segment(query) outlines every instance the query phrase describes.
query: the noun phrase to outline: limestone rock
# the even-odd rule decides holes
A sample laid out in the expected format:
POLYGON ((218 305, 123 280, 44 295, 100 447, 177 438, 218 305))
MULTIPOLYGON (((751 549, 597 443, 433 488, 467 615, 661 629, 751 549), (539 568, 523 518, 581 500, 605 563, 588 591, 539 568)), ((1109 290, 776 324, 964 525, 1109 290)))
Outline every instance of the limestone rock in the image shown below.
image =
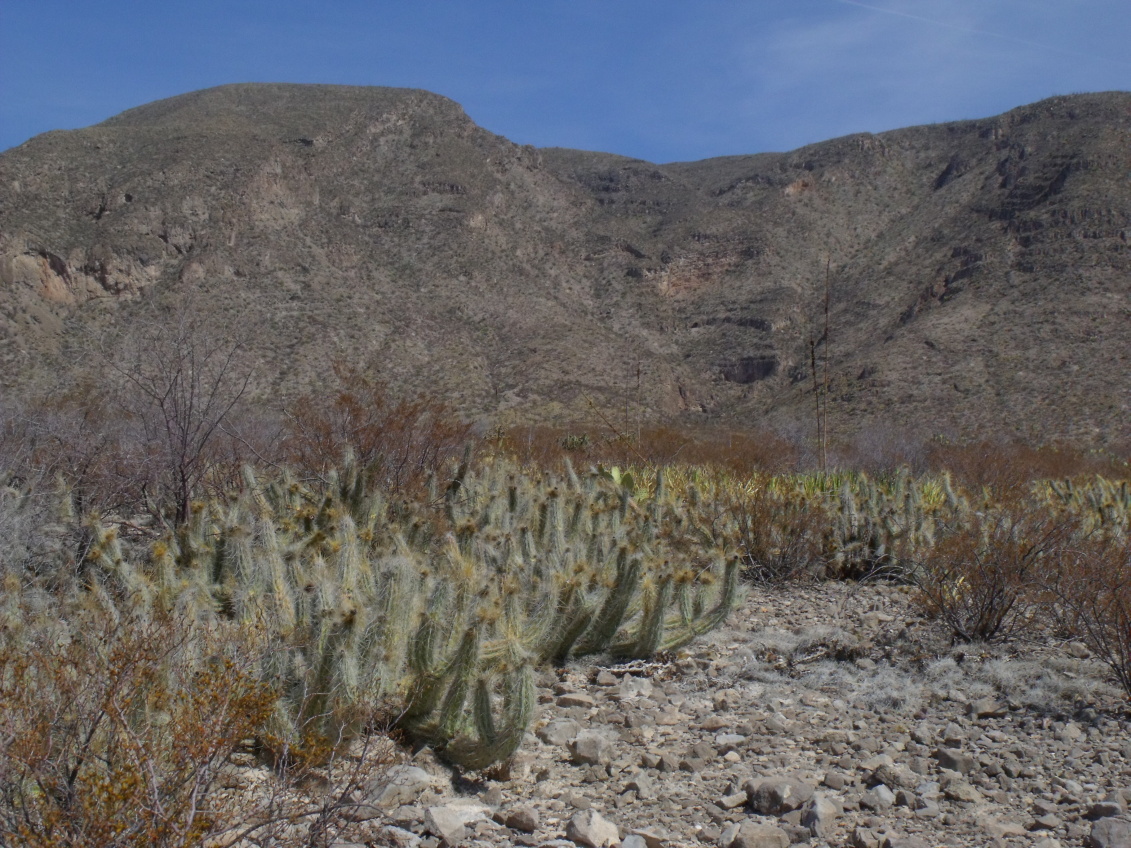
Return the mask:
POLYGON ((719 843, 722 848, 787 848, 790 843, 789 837, 782 829, 777 826, 749 821, 745 821, 728 829, 721 835, 719 843))
POLYGON ((941 768, 946 769, 964 774, 968 774, 974 769, 976 762, 972 756, 951 748, 940 748, 933 755, 941 768))
POLYGON ((852 848, 881 848, 881 837, 873 830, 858 824, 852 831, 848 840, 848 845, 852 848))
POLYGON ((593 809, 577 812, 568 821, 565 832, 567 839, 586 848, 607 848, 620 842, 619 829, 617 825, 606 819, 593 809))
POLYGON ((556 699, 557 706, 566 708, 573 707, 592 708, 596 706, 596 699, 586 693, 574 692, 561 695, 556 699))
POLYGON ((953 780, 946 783, 943 788, 943 794, 948 798, 952 800, 968 803, 976 803, 985 799, 978 789, 968 782, 964 780, 953 780))
POLYGON ((1119 816, 1125 812, 1125 808, 1123 804, 1117 801, 1110 800, 1106 800, 1091 805, 1084 816, 1087 820, 1094 821, 1105 818, 1119 816))
POLYGON ((864 793, 860 800, 861 806, 880 812, 890 809, 895 803, 895 795, 890 788, 883 784, 879 784, 871 789, 864 793))
POLYGON ((536 731, 537 737, 546 744, 560 746, 566 746, 581 730, 581 726, 577 721, 570 719, 555 719, 536 731))
POLYGON ((373 780, 365 787, 364 798, 367 803, 383 809, 390 809, 415 802, 425 791, 435 785, 436 779, 424 769, 415 766, 399 765, 391 768, 384 774, 373 780))
POLYGON ((569 742, 569 748, 574 762, 584 764, 603 765, 611 762, 613 751, 613 744, 607 735, 598 731, 588 730, 578 733, 576 737, 569 742))
POLYGON ((880 841, 880 848, 931 848, 931 844, 919 837, 892 833, 893 834, 885 834, 880 841))
POLYGON ((667 839, 663 831, 653 828, 641 828, 633 830, 632 835, 642 838, 648 848, 664 848, 667 843, 667 839))
POLYGON ((868 781, 869 785, 883 784, 892 789, 913 789, 921 781, 921 777, 906 766, 891 764, 882 764, 873 771, 868 781))
POLYGON ((822 792, 818 792, 802 806, 801 825, 809 829, 812 835, 821 838, 827 838, 831 833, 835 821, 843 812, 841 804, 828 795, 822 792))
POLYGON ((469 834, 468 826, 476 822, 490 819, 490 807, 472 800, 460 799, 444 805, 428 807, 425 812, 424 824, 427 831, 438 837, 449 845, 454 845, 465 838, 469 834))
POLYGON ((540 817, 537 809, 529 805, 520 805, 507 810, 502 816, 502 823, 509 828, 528 833, 532 833, 537 830, 540 824, 540 817))

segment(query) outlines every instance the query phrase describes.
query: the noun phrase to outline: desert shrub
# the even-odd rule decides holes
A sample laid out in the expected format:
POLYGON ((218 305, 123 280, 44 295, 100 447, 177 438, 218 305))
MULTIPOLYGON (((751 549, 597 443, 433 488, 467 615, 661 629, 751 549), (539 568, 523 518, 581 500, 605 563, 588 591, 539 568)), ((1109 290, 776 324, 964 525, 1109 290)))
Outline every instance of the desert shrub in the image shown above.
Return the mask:
POLYGON ((26 478, 62 479, 77 516, 93 513, 129 518, 145 514, 162 522, 185 523, 193 500, 211 487, 231 484, 231 472, 240 466, 230 461, 233 444, 249 444, 230 427, 235 414, 241 411, 252 375, 238 345, 219 338, 185 310, 175 320, 164 322, 152 316, 132 324, 120 337, 89 341, 82 353, 88 362, 19 407, 0 410, 0 467, 26 478))
POLYGON ((242 345, 220 336, 186 305, 172 320, 149 319, 139 321, 104 356, 116 377, 114 403, 130 424, 135 467, 141 467, 146 480, 146 499, 153 515, 177 525, 187 522, 191 514, 191 503, 220 461, 219 439, 232 415, 242 404, 252 379, 252 368, 245 362, 242 345))
POLYGON ((145 491, 152 488, 152 465, 147 458, 148 450, 131 432, 131 422, 112 392, 91 374, 80 374, 70 383, 59 387, 37 402, 31 409, 35 423, 33 463, 46 478, 59 478, 65 481, 75 512, 80 516, 91 512, 108 513, 141 511, 145 491))
POLYGON ((13 479, 8 485, 0 483, 0 575, 9 574, 40 573, 55 566, 63 541, 63 528, 58 525, 59 497, 24 479, 13 479))
POLYGON ((1057 567, 1046 582, 1055 600, 1055 609, 1064 627, 1081 638, 1093 653, 1111 669, 1123 691, 1131 697, 1131 546, 1125 534, 1094 532, 1065 546, 1058 560, 1057 567))
POLYGON ((340 467, 348 461, 355 462, 369 481, 390 493, 420 494, 426 481, 462 454, 470 440, 471 426, 461 422, 443 403, 426 397, 396 398, 384 384, 355 367, 341 362, 334 365, 334 381, 329 388, 300 397, 288 408, 280 450, 282 461, 301 473, 325 477, 331 469, 340 467))
POLYGON ((325 742, 319 735, 327 702, 317 685, 307 688, 305 749, 274 763, 281 770, 254 796, 234 805, 213 803, 217 779, 239 747, 249 759, 251 739, 272 740, 280 710, 286 715, 297 693, 263 671, 277 668, 280 651, 310 638, 310 628, 289 634, 264 629, 265 618, 236 620, 224 613, 184 565, 177 566, 170 543, 157 542, 147 561, 138 558, 140 545, 123 545, 115 528, 91 523, 91 545, 80 568, 57 547, 32 562, 25 557, 0 558, 0 845, 46 846, 195 845, 208 836, 244 835, 259 840, 300 830, 313 836, 343 832, 351 792, 389 761, 390 748, 369 732, 378 726, 374 709, 365 713, 365 735, 322 756, 312 748, 325 742), (336 791, 311 798, 297 788, 304 780, 333 778, 336 791))
POLYGON ((1027 492, 1035 480, 1064 479, 1084 475, 1107 474, 1117 476, 1126 473, 1126 457, 1121 458, 1115 453, 1082 450, 1069 445, 1054 444, 1034 446, 1015 441, 991 440, 956 442, 938 440, 930 444, 928 463, 931 468, 950 471, 957 483, 974 492, 989 491, 996 499, 1019 496, 1027 492))
POLYGON ((998 640, 1026 630, 1040 614, 1043 605, 1040 579, 1043 570, 1053 567, 1061 550, 1072 537, 1075 521, 1023 500, 972 513, 940 530, 936 543, 920 555, 911 574, 917 586, 917 601, 926 614, 947 624, 954 638, 966 642, 998 640))
POLYGON ((6 643, 0 657, 0 703, 4 704, 4 734, 0 744, 0 843, 34 846, 151 846, 192 845, 227 825, 212 814, 208 798, 231 751, 263 721, 273 696, 249 675, 246 661, 220 633, 203 631, 182 620, 146 619, 132 613, 119 613, 97 604, 71 606, 64 618, 48 619, 59 610, 27 604, 19 627, 11 628, 13 609, 7 609, 8 633, 19 631, 19 641, 6 643))
POLYGON ((737 526, 736 543, 744 564, 743 573, 746 578, 758 582, 778 580, 806 574, 819 577, 824 576, 826 547, 825 539, 830 517, 821 501, 809 499, 767 484, 733 499, 729 505, 729 511, 737 526))
POLYGON ((659 425, 639 426, 626 433, 604 419, 586 427, 578 426, 562 428, 543 425, 527 425, 498 428, 486 438, 486 446, 494 453, 510 457, 521 464, 562 471, 567 460, 576 463, 580 455, 593 464, 647 466, 672 466, 720 469, 732 474, 747 476, 766 472, 777 473, 795 470, 799 455, 796 445, 769 431, 750 432, 700 428, 681 428, 659 425))
POLYGON ((918 475, 928 472, 928 443, 919 431, 871 422, 869 425, 832 443, 829 448, 829 463, 832 468, 859 471, 874 477, 896 473, 901 469, 908 469, 918 475))

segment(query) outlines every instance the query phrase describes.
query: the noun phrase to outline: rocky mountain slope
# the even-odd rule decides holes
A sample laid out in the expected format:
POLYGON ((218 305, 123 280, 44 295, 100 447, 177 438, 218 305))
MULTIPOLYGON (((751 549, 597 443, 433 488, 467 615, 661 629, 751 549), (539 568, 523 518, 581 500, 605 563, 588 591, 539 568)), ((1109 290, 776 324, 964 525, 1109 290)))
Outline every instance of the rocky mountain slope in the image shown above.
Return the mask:
POLYGON ((879 424, 933 433, 1006 432, 1040 440, 1061 436, 1103 443, 1127 438, 1131 385, 1131 93, 1062 96, 986 119, 841 138, 793 151, 658 165, 608 154, 521 147, 476 126, 455 103, 427 92, 395 89, 256 84, 220 87, 139 107, 86 130, 48 133, 0 155, 0 378, 7 390, 36 390, 49 376, 84 360, 85 328, 123 327, 186 302, 216 330, 245 340, 258 362, 255 386, 263 398, 292 393, 319 379, 336 355, 371 365, 397 386, 440 394, 470 416, 564 421, 591 418, 593 405, 638 418, 788 424, 811 418, 811 351, 823 365, 827 279, 830 419, 834 434, 879 424))

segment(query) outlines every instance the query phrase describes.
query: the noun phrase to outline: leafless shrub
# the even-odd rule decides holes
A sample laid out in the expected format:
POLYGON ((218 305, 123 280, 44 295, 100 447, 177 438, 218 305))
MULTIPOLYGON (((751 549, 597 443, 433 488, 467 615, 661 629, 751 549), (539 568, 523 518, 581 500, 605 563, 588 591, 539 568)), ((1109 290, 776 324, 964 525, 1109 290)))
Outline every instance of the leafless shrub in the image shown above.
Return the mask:
POLYGON ((1079 636, 1096 656, 1111 669, 1124 692, 1131 696, 1131 545, 1126 537, 1116 533, 1101 535, 1096 533, 1067 545, 1061 553, 1057 567, 1047 582, 1055 601, 1055 608, 1064 627, 1079 636))
POLYGON ((154 512, 178 526, 186 522, 191 512, 191 501, 206 479, 215 472, 219 460, 218 437, 247 391, 252 371, 241 362, 242 345, 212 336, 186 307, 170 320, 144 322, 105 355, 118 377, 116 401, 137 432, 134 474, 139 477, 154 512))
POLYGON ((728 510, 735 520, 738 531, 736 542, 744 564, 743 577, 758 582, 775 581, 803 575, 824 576, 824 536, 831 519, 821 504, 803 501, 793 493, 781 492, 766 484, 752 491, 743 491, 729 501, 728 510))
POLYGON ((301 471, 317 476, 324 476, 329 469, 341 467, 349 456, 372 482, 389 492, 405 494, 419 490, 427 478, 460 456, 470 437, 471 427, 457 421, 453 413, 440 402, 426 398, 396 399, 385 385, 364 373, 361 369, 339 362, 334 368, 336 382, 329 390, 309 394, 299 398, 289 409, 281 450, 284 460, 301 471))
POLYGON ((218 819, 225 823, 214 832, 213 844, 239 844, 260 846, 295 845, 318 848, 359 840, 357 832, 360 825, 352 814, 363 803, 358 800, 364 787, 376 779, 399 759, 396 746, 386 735, 376 731, 358 739, 349 749, 337 752, 321 766, 296 766, 282 771, 251 767, 229 770, 229 776, 239 778, 240 771, 251 779, 217 801, 218 819))
POLYGON ((1095 474, 1119 476, 1126 474, 1126 453, 1089 451, 1068 445, 1051 444, 1034 446, 1017 441, 984 439, 979 441, 954 442, 937 440, 928 447, 928 463, 931 468, 950 472, 958 484, 975 493, 989 491, 998 500, 1019 496, 1026 492, 1033 481, 1043 479, 1060 479, 1095 474))
POLYGON ((496 429, 486 440, 491 449, 512 457, 521 464, 560 470, 567 459, 576 466, 579 455, 592 464, 603 464, 708 466, 743 474, 792 471, 797 468, 799 455, 797 445, 770 431, 739 431, 647 425, 638 427, 627 433, 612 429, 603 422, 590 422, 591 426, 555 427, 544 425, 525 425, 496 429))
POLYGON ((57 526, 55 513, 56 499, 43 492, 26 480, 14 480, 8 485, 0 484, 0 575, 9 574, 37 573, 49 566, 61 543, 61 528, 57 526))
POLYGON ((54 388, 27 408, 28 424, 25 431, 32 467, 45 478, 64 480, 75 512, 80 516, 94 511, 103 514, 127 511, 140 500, 145 483, 143 455, 147 452, 140 440, 131 437, 129 416, 123 412, 119 400, 102 379, 91 372, 86 372, 54 388))
POLYGON ((936 544, 924 553, 912 572, 918 591, 918 603, 927 615, 941 620, 949 627, 954 638, 964 642, 989 641, 1017 634, 1027 628, 1040 613, 1042 606, 1038 579, 1041 569, 1050 565, 1073 533, 1072 522, 1043 508, 1018 502, 1008 506, 1001 506, 967 516, 956 526, 944 527, 936 544))

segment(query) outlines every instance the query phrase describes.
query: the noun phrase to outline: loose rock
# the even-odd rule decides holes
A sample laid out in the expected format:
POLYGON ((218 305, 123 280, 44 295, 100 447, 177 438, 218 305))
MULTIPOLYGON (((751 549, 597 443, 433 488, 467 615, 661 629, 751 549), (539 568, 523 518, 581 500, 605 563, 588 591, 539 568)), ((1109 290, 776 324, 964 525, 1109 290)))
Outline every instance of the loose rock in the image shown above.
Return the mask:
POLYGON ((617 844, 620 840, 619 827, 591 809, 577 813, 570 818, 566 828, 566 837, 574 843, 590 848, 604 848, 617 844))

